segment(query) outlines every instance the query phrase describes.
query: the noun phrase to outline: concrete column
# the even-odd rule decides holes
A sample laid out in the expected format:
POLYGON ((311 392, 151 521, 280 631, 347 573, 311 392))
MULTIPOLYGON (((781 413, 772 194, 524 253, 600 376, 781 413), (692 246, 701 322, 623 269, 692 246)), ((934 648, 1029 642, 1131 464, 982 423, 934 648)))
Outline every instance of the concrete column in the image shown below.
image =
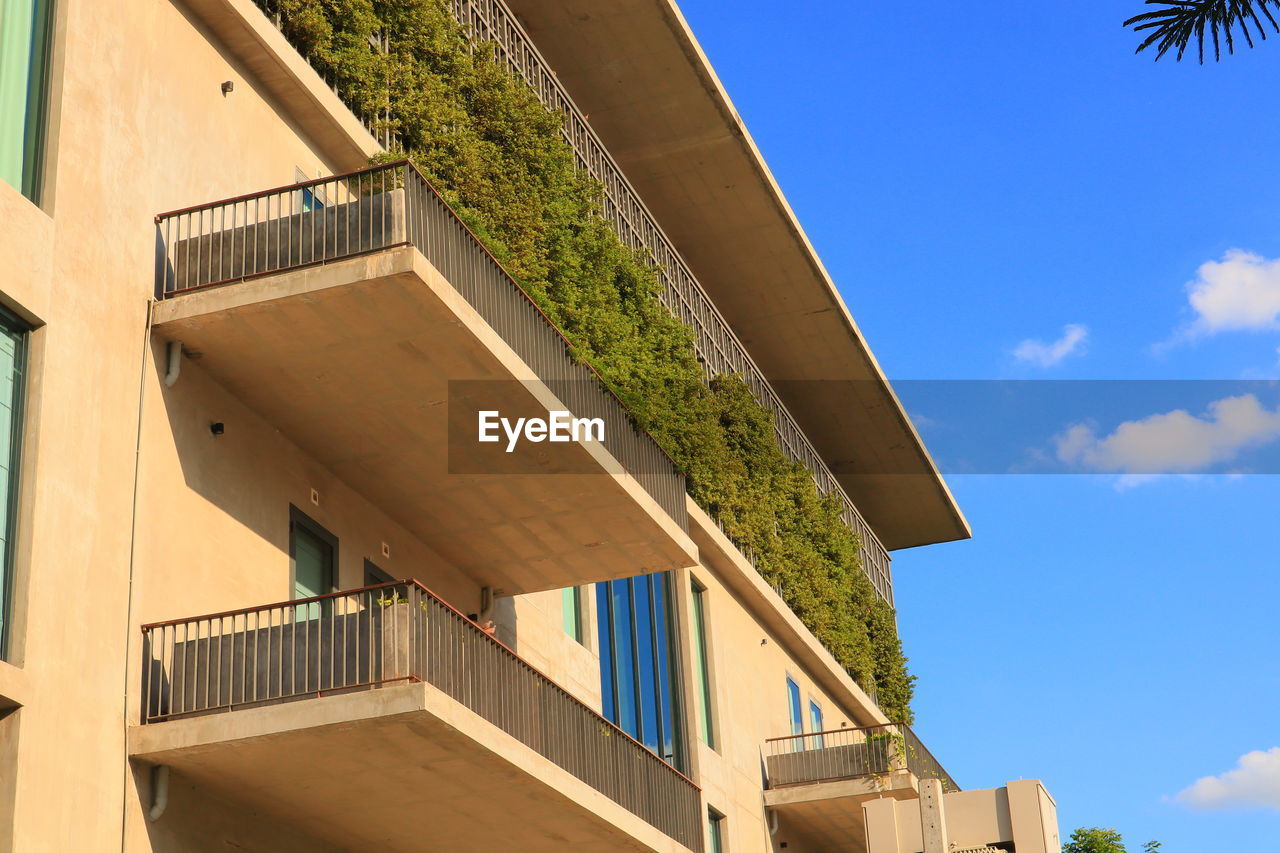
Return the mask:
POLYGON ((945 815, 943 784, 939 779, 921 779, 919 785, 919 806, 923 839, 923 853, 948 853, 949 849, 945 815))
POLYGON ((898 801, 888 797, 866 801, 862 806, 863 811, 867 853, 900 853, 901 847, 898 830, 896 808, 898 801))
POLYGON ((1054 802, 1039 780, 1020 780, 1007 783, 1008 799, 1013 841, 1019 853, 1060 853, 1060 842, 1054 802))

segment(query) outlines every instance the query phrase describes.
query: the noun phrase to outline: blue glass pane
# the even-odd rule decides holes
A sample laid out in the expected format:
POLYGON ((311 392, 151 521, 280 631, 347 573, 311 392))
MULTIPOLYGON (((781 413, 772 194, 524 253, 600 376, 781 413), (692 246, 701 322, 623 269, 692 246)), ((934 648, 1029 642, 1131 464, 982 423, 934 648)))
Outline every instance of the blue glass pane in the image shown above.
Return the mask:
MULTIPOLYGON (((810 732, 822 732, 824 728, 823 715, 821 707, 815 702, 811 701, 809 706, 810 710, 810 732)), ((810 746, 814 748, 824 748, 823 738, 820 734, 817 738, 812 738, 810 746)))
POLYGON ((615 721, 623 730, 638 738, 634 650, 632 602, 630 581, 610 581, 611 590, 614 654, 614 665, 617 683, 617 717, 615 721))
POLYGON ((640 741, 656 752, 659 747, 658 721, 660 717, 659 709, 661 700, 655 666, 655 651, 651 597, 652 576, 633 580, 639 693, 640 741))
POLYGON ((21 444, 22 412, 26 333, 25 328, 6 312, 0 309, 0 659, 4 659, 6 647, 6 629, 11 585, 14 538, 13 524, 15 516, 21 444))
POLYGON ((598 635, 600 654, 600 662, 602 697, 602 715, 612 721, 616 721, 616 711, 614 681, 613 644, 611 636, 610 593, 608 582, 596 583, 598 635))
POLYGON ((801 703, 800 691, 797 683, 790 678, 787 678, 787 684, 790 718, 792 735, 803 734, 803 721, 801 703))
POLYGON ((661 753, 666 760, 674 763, 676 759, 673 721, 675 697, 671 687, 673 680, 672 670, 674 662, 671 654, 670 629, 667 588, 669 575, 653 575, 653 609, 657 626, 655 637, 658 664, 657 671, 660 706, 661 753))

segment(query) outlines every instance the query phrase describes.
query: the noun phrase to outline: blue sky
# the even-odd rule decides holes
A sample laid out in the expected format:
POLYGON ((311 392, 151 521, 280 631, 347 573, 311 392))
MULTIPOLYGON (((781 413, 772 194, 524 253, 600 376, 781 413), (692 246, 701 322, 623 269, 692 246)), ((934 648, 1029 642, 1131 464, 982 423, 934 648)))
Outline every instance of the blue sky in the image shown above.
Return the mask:
MULTIPOLYGON (((1280 113, 1272 104, 1280 67, 1280 37, 1213 66, 1133 55, 1135 40, 1118 22, 1140 9, 1139 0, 1081 3, 791 2, 740 1, 729 15, 720 0, 681 0, 688 18, 882 364, 892 379, 1250 379, 1280 377, 1276 320, 1280 249, 1280 113), (1194 307, 1187 287, 1199 281, 1194 307)), ((955 475, 948 478, 975 531, 972 541, 895 554, 900 626, 916 674, 918 730, 964 787, 988 787, 1019 776, 1043 778, 1057 798, 1063 834, 1080 825, 1115 825, 1135 850, 1148 838, 1162 839, 1165 853, 1280 852, 1280 810, 1196 810, 1172 798, 1199 778, 1229 772, 1246 753, 1280 747, 1277 603, 1280 598, 1280 476, 1130 479, 1096 475, 955 475)), ((1280 780, 1280 752, 1272 765, 1224 780, 1244 790, 1280 780)), ((1188 414, 1211 435, 1240 434, 1195 401, 1188 414)), ((1264 405, 1251 427, 1255 446, 1275 441, 1274 412, 1264 405)), ((1120 424, 1097 423, 1099 442, 1120 424)))

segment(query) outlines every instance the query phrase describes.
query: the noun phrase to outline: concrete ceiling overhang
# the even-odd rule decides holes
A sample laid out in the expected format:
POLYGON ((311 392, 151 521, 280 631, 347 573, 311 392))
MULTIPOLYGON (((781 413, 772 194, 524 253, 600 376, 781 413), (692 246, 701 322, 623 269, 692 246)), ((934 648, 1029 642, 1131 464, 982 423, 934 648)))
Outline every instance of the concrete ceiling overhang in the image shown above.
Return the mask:
POLYGON ((885 546, 890 550, 968 538, 970 527, 678 8, 669 0, 507 0, 542 53, 669 236, 885 546))
POLYGON ((691 539, 600 442, 527 443, 508 455, 502 443, 477 442, 477 411, 489 409, 510 417, 546 416, 547 411, 567 408, 416 248, 404 247, 177 296, 155 304, 153 326, 160 340, 181 342, 202 370, 341 479, 371 500, 477 582, 511 594, 535 592, 695 565, 697 550, 691 539))
POLYGON ((862 806, 867 801, 886 797, 903 800, 916 799, 918 795, 918 781, 907 771, 898 771, 883 777, 865 777, 766 790, 764 796, 765 805, 779 816, 779 828, 775 837, 778 842, 801 842, 802 848, 840 853, 866 853, 866 822, 862 806))

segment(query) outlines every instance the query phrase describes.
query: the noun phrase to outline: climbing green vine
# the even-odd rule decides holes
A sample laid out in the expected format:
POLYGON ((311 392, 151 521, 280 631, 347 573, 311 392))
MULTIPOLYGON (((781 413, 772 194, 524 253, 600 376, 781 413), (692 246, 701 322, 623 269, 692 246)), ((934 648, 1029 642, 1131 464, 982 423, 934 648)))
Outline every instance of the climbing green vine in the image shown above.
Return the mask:
POLYGON ((705 384, 690 330, 660 304, 658 276, 647 260, 625 247, 600 213, 601 188, 574 165, 573 154, 561 136, 561 117, 545 108, 530 89, 496 60, 491 46, 472 47, 442 0, 274 0, 289 40, 331 81, 356 112, 379 117, 455 210, 572 341, 578 356, 591 363, 686 474, 690 496, 720 523, 735 542, 752 551, 764 580, 779 589, 789 606, 862 686, 876 689, 881 706, 891 717, 909 722, 914 677, 908 674, 891 609, 879 600, 860 567, 858 538, 841 520, 838 500, 820 495, 805 469, 787 458, 776 440, 770 415, 738 376, 722 375, 705 384))

